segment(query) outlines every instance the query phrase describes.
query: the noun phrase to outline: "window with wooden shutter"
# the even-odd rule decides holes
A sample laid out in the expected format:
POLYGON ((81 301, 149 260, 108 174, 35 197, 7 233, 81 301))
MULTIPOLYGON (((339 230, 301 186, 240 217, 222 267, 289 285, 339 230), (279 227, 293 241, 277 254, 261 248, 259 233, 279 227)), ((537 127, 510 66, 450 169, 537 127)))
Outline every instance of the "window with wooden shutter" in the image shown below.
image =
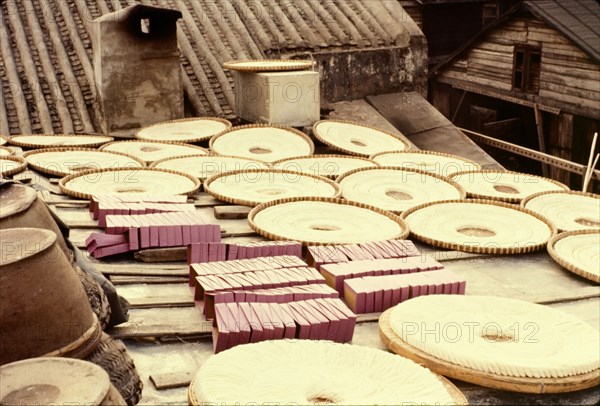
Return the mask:
POLYGON ((527 45, 516 45, 514 49, 513 74, 513 88, 524 92, 536 94, 539 92, 539 87, 541 64, 541 48, 527 45))
POLYGON ((497 1, 491 1, 483 3, 482 16, 482 26, 485 27, 490 24, 494 22, 498 19, 499 15, 499 5, 497 1))

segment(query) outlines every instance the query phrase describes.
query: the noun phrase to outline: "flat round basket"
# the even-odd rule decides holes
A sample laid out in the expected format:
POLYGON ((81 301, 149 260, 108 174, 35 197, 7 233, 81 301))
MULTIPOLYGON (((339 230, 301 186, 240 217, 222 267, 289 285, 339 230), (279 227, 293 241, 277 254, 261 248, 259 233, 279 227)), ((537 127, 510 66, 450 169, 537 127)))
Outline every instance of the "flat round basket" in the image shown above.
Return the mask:
POLYGON ((545 191, 562 190, 570 190, 567 186, 551 179, 524 173, 504 171, 486 170, 468 171, 455 173, 449 177, 461 185, 467 192, 468 197, 495 200, 511 203, 519 203, 524 199, 536 193, 545 191))
POLYGON ((0 367, 0 404, 4 405, 45 404, 78 404, 101 405, 108 394, 110 387, 110 381, 107 373, 100 367, 88 362, 76 359, 51 357, 53 358, 33 358, 7 364, 0 367))
POLYGON ((127 168, 131 169, 145 167, 145 162, 138 158, 126 154, 107 151, 99 151, 95 149, 77 148, 51 148, 47 149, 39 149, 27 152, 23 155, 31 167, 43 173, 58 176, 64 176, 85 170, 109 168, 127 168))
POLYGON ((415 170, 403 169, 395 167, 376 167, 356 169, 338 177, 336 181, 342 189, 342 197, 349 200, 370 205, 396 213, 400 213, 408 209, 425 203, 444 200, 462 199, 466 198, 466 193, 462 187, 446 178, 432 173, 415 170))
POLYGON ((7 142, 8 142, 6 137, 0 135, 0 146, 7 144, 7 142))
POLYGON ((23 171, 27 168, 27 162, 24 158, 15 156, 10 156, 0 156, 0 178, 13 175, 19 173, 23 171))
POLYGON ((402 216, 410 228, 412 235, 419 240, 437 247, 453 250, 490 254, 511 254, 531 252, 544 248, 548 241, 556 232, 556 228, 544 218, 536 213, 516 206, 500 202, 483 200, 452 200, 428 203, 412 208, 404 212, 402 216))
POLYGON ((9 140, 10 144, 26 148, 43 148, 67 146, 74 146, 94 148, 113 141, 114 139, 108 136, 77 134, 71 135, 63 134, 43 134, 39 135, 28 135, 12 136, 9 140))
POLYGON ((392 405, 411 404, 467 404, 466 398, 454 385, 423 367, 407 359, 379 350, 360 346, 322 341, 298 340, 276 340, 238 346, 210 357, 200 368, 189 387, 188 400, 191 405, 212 404, 263 404, 267 403, 286 404, 392 405))
POLYGON ((438 152, 421 150, 423 151, 396 151, 382 152, 371 156, 371 159, 382 166, 392 166, 412 169, 416 169, 433 173, 443 176, 449 176, 455 173, 465 171, 473 171, 481 169, 481 166, 475 162, 459 156, 438 152))
POLYGON ((239 71, 254 72, 284 71, 305 70, 312 69, 316 64, 314 61, 302 60, 270 59, 261 59, 257 60, 237 60, 226 62, 222 65, 226 69, 239 71))
POLYGON ((213 136, 231 128, 232 124, 228 120, 211 117, 198 117, 194 118, 175 120, 154 124, 141 129, 136 135, 136 138, 144 140, 152 140, 166 142, 198 142, 210 139, 213 136))
POLYGON ((5 147, 0 147, 0 156, 5 156, 14 155, 14 151, 9 148, 5 147))
POLYGON ((209 153, 206 149, 193 145, 182 143, 166 143, 158 141, 119 141, 104 145, 100 150, 106 151, 119 152, 134 156, 144 161, 148 164, 158 160, 187 155, 201 155, 209 153))
POLYGON ((408 300, 384 312, 379 321, 380 337, 390 350, 445 376, 492 388, 527 393, 557 393, 576 391, 600 384, 599 358, 600 338, 596 329, 574 316, 543 306, 519 300, 489 296, 429 295, 408 300))
POLYGON ((378 166, 374 161, 365 158, 352 156, 324 154, 325 155, 314 155, 285 159, 273 162, 273 167, 277 169, 281 169, 301 172, 318 176, 323 176, 334 179, 343 174, 355 169, 361 168, 378 166))
POLYGON ((241 157, 207 154, 209 155, 189 155, 164 159, 154 162, 151 167, 174 170, 190 175, 202 180, 219 173, 238 170, 263 169, 267 169, 271 166, 268 163, 241 157))
POLYGON ((408 236, 409 230, 404 221, 399 217, 389 212, 370 206, 340 199, 320 198, 291 198, 261 204, 253 209, 248 216, 248 221, 250 225, 256 232, 269 239, 299 241, 306 245, 319 245, 366 242, 391 239, 402 239, 408 236))
POLYGON ((552 238, 548 243, 548 252, 553 259, 560 265, 568 270, 593 282, 600 283, 600 230, 580 230, 576 231, 570 231, 561 233, 552 238))
POLYGON ((290 171, 271 169, 249 169, 220 173, 207 179, 204 185, 205 191, 219 200, 235 204, 254 206, 277 199, 307 197, 325 197, 334 198, 340 196, 340 188, 336 183, 326 178, 290 171))
POLYGON ((290 127, 267 125, 249 125, 245 126, 234 127, 227 131, 210 139, 210 147, 214 152, 224 155, 232 155, 269 162, 273 162, 282 159, 313 154, 314 150, 314 145, 307 135, 290 127))
POLYGON ((167 192, 171 194, 186 194, 190 195, 196 192, 200 186, 200 181, 194 177, 181 173, 164 169, 148 168, 129 169, 125 168, 111 169, 90 170, 67 176, 61 179, 59 183, 60 190, 65 194, 77 198, 90 199, 93 194, 116 194, 121 193, 158 194, 167 192))
POLYGON ((600 229, 600 195, 575 191, 550 191, 548 192, 541 192, 530 196, 522 201, 521 206, 537 213, 545 217, 553 223, 559 231, 569 231, 593 229, 600 229))
POLYGON ((325 144, 335 149, 351 155, 367 157, 381 152, 393 150, 407 150, 411 147, 407 139, 402 139, 397 136, 375 128, 348 121, 336 120, 322 120, 317 122, 313 126, 313 133, 316 138, 325 144))

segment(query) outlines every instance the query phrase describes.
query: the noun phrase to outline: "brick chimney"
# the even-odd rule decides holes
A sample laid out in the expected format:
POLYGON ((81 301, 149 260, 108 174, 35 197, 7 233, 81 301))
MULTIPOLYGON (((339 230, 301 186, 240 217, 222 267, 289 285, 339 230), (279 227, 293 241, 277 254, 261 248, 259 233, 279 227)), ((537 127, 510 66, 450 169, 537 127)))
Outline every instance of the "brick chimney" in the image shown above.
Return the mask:
POLYGON ((132 134, 139 128, 153 123, 180 118, 184 115, 183 85, 177 41, 177 20, 183 16, 179 11, 141 5, 135 5, 125 9, 108 14, 94 20, 93 25, 92 39, 94 55, 94 70, 97 92, 104 116, 103 131, 107 133, 117 133, 132 134))

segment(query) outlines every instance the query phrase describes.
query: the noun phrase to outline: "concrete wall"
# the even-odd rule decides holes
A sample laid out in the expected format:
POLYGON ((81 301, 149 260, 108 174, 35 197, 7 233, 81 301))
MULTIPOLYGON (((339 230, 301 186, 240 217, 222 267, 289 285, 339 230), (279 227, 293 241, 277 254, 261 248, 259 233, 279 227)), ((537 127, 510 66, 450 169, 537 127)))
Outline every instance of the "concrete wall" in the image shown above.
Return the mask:
POLYGON ((165 18, 155 11, 150 14, 145 13, 143 7, 138 13, 117 12, 102 17, 94 21, 94 29, 92 35, 94 54, 94 71, 96 86, 105 118, 103 132, 132 132, 141 127, 157 122, 180 118, 184 115, 182 78, 176 32, 176 20, 170 11, 169 17, 165 18))

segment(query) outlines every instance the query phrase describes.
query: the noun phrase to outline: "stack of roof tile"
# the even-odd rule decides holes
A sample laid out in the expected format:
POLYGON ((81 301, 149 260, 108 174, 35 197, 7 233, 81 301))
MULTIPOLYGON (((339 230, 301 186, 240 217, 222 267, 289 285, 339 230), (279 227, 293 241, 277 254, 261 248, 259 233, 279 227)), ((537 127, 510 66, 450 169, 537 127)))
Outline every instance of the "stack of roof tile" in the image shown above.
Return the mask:
POLYGON ((344 281, 344 296, 347 304, 356 314, 365 313, 382 312, 402 302, 419 296, 437 294, 465 294, 466 280, 447 270, 438 270, 433 272, 424 272, 408 274, 401 274, 349 279, 344 281))
POLYGON ((403 258, 421 255, 412 242, 408 240, 387 240, 382 241, 354 244, 340 245, 312 246, 308 248, 308 257, 307 261, 311 266, 315 266, 319 271, 323 264, 346 262, 358 260, 365 260, 395 258, 403 258))
POLYGON ((197 243, 188 245, 188 249, 187 254, 188 264, 241 259, 247 259, 287 255, 302 256, 302 248, 301 244, 297 242, 281 241, 265 241, 263 242, 233 243, 197 243))
POLYGON ((200 212, 195 211, 194 205, 185 203, 187 198, 183 196, 173 195, 133 195, 123 194, 94 196, 90 203, 90 210, 94 219, 98 219, 100 227, 105 227, 105 233, 92 233, 85 242, 88 250, 94 257, 98 258, 146 248, 182 246, 197 243, 220 243, 221 233, 219 224, 210 224, 210 220, 200 212))
POLYGON ((347 308, 340 299, 315 299, 283 303, 232 302, 228 303, 218 303, 215 307, 216 315, 213 332, 213 346, 216 353, 240 344, 253 343, 261 341, 287 338, 294 339, 331 340, 337 342, 347 342, 352 340, 356 320, 356 316, 347 308))
POLYGON ((325 279, 326 283, 343 297, 351 310, 358 314, 363 313, 381 312, 401 302, 418 296, 432 294, 464 294, 466 281, 448 270, 444 270, 444 266, 434 259, 420 254, 412 242, 403 240, 389 240, 349 245, 316 246, 308 248, 309 257, 307 262, 314 264, 325 279))
POLYGON ((254 342, 271 339, 291 338, 308 339, 324 339, 342 342, 351 341, 356 317, 339 298, 336 291, 325 284, 325 278, 315 269, 310 267, 296 255, 288 255, 190 264, 190 285, 195 289, 195 300, 203 302, 203 308, 206 318, 214 320, 213 341, 215 353, 242 343, 254 342))

